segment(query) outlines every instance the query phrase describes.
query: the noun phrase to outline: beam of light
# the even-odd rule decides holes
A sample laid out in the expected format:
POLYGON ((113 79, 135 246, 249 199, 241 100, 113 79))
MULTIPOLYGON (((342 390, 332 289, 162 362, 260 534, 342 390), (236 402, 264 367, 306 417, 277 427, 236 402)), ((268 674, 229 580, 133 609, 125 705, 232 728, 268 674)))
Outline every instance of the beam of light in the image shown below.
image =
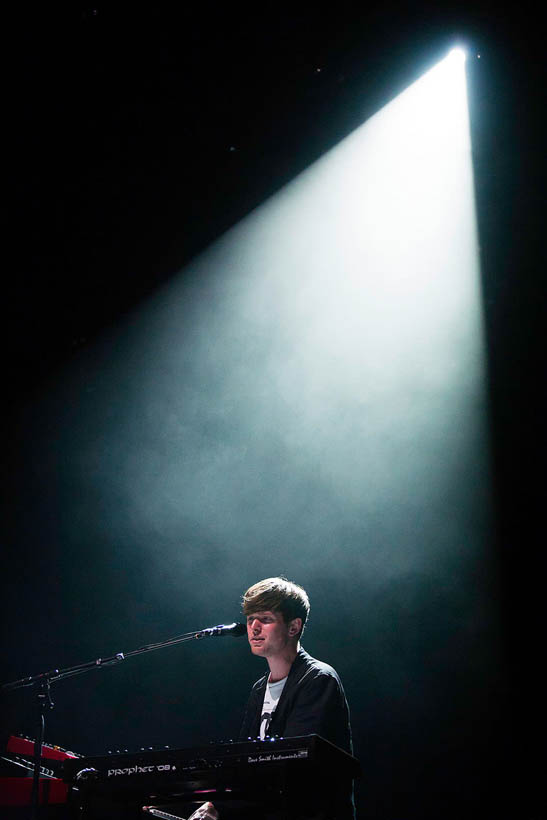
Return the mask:
MULTIPOLYGON (((465 491, 465 471, 480 485, 484 449, 476 445, 483 433, 483 356, 477 244, 464 61, 449 55, 337 146, 203 253, 147 307, 129 342, 140 361, 135 371, 134 402, 146 424, 148 445, 126 451, 122 438, 112 446, 121 461, 110 480, 121 484, 143 526, 174 536, 190 520, 224 545, 263 542, 281 545, 273 551, 271 572, 278 572, 280 556, 297 542, 302 562, 317 550, 326 564, 348 538, 365 573, 395 573, 428 561, 429 548, 409 518, 433 528, 445 517, 442 504, 457 508, 465 491)), ((456 539, 457 523, 452 530, 437 531, 426 543, 456 539)), ((481 493, 466 501, 473 507, 481 493)))
POLYGON ((205 550, 230 551, 233 582, 257 580, 245 567, 246 550, 266 544, 260 574, 311 572, 347 575, 349 567, 373 584, 409 572, 425 572, 460 553, 474 554, 482 532, 488 506, 484 402, 484 361, 476 229, 464 61, 449 55, 316 163, 212 245, 132 319, 108 368, 101 369, 94 401, 97 409, 104 393, 109 423, 85 420, 76 432, 83 482, 102 489, 110 537, 141 544, 154 562, 154 543, 163 543, 157 561, 163 584, 175 584, 205 550))

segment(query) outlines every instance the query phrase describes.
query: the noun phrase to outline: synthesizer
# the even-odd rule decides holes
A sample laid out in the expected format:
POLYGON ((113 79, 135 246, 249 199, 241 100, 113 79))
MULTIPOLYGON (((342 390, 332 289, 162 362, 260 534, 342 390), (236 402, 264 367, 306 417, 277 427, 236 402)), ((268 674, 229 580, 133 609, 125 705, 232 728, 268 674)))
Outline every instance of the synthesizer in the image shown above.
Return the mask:
MULTIPOLYGON (((28 776, 34 769, 34 741, 28 738, 10 735, 5 750, 0 756, 2 767, 0 779, 0 807, 15 806, 31 806, 32 777, 28 776)), ((39 805, 67 803, 68 787, 59 777, 60 769, 64 760, 77 758, 76 754, 60 747, 43 744, 40 769, 39 792, 39 805)))
POLYGON ((64 760, 62 767, 62 776, 66 783, 118 791, 135 788, 186 787, 191 790, 224 787, 230 783, 239 784, 260 779, 265 775, 270 778, 274 771, 297 771, 302 774, 309 769, 326 771, 332 777, 340 773, 352 778, 359 774, 360 766, 355 758, 317 735, 310 735, 301 737, 220 743, 189 749, 164 749, 64 760))

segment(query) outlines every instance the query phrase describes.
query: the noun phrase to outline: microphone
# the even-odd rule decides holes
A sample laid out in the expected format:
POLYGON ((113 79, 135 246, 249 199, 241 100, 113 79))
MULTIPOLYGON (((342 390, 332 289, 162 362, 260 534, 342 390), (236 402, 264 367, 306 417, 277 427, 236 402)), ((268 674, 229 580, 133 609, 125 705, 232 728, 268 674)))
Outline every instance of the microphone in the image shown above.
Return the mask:
POLYGON ((227 625, 223 624, 201 630, 195 634, 195 638, 199 639, 205 637, 230 635, 234 637, 239 637, 245 635, 247 632, 247 628, 245 624, 235 622, 227 625))

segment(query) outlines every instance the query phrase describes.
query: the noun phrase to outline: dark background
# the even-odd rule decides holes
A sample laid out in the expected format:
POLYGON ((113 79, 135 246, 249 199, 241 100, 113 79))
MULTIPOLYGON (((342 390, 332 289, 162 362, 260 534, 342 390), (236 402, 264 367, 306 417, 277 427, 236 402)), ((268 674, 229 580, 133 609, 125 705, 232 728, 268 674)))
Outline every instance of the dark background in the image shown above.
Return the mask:
MULTIPOLYGON (((192 11, 75 8, 70 11, 24 9, 8 17, 7 169, 10 224, 4 270, 5 496, 4 623, 6 627, 3 681, 82 661, 238 616, 238 596, 249 583, 280 571, 305 584, 316 607, 305 647, 340 670, 351 702, 356 750, 365 771, 358 798, 362 817, 540 817, 538 742, 544 699, 538 667, 543 647, 542 488, 543 277, 541 229, 544 153, 541 77, 544 49, 534 16, 523 6, 511 11, 489 4, 387 4, 359 11, 256 9, 252 12, 206 4, 192 11), (487 339, 494 512, 489 538, 493 558, 479 585, 490 604, 471 640, 457 641, 458 611, 447 612, 438 577, 424 596, 412 577, 397 578, 387 595, 367 577, 355 595, 356 563, 332 573, 260 542, 260 525, 239 539, 243 552, 228 551, 221 532, 201 532, 191 516, 175 524, 189 557, 177 565, 149 560, 149 534, 128 507, 114 521, 115 492, 104 477, 116 469, 116 459, 100 449, 101 435, 125 430, 139 452, 139 419, 120 420, 120 395, 129 403, 140 360, 132 357, 131 313, 205 247, 391 99, 445 53, 456 39, 469 47, 468 76, 487 339), (105 371, 100 411, 86 399, 105 371), (85 450, 85 480, 74 470, 72 453, 85 450), (114 403, 105 411, 105 396, 113 385, 114 403), (113 349, 121 355, 109 371, 113 349)), ((84 753, 165 743, 183 746, 236 734, 248 685, 261 673, 242 645, 226 640, 150 654, 121 667, 58 685, 45 739, 84 753)), ((30 690, 3 697, 3 730, 34 734, 30 690)), ((169 550, 175 523, 157 535, 156 550, 169 550)))

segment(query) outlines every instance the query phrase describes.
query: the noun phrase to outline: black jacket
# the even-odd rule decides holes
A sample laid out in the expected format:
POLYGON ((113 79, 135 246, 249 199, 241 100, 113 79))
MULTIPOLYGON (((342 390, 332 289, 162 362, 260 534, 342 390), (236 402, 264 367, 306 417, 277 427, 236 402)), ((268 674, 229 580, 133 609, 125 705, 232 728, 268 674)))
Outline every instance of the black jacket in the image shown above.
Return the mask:
MULTIPOLYGON (((269 736, 290 737, 317 734, 346 751, 352 754, 352 745, 348 706, 342 684, 335 670, 327 664, 313 658, 301 647, 291 668, 269 728, 269 736)), ((240 739, 255 738, 259 735, 261 714, 268 673, 255 683, 250 693, 240 733, 240 739)))
MULTIPOLYGON (((348 705, 340 678, 332 667, 311 657, 305 650, 300 649, 293 663, 269 727, 269 736, 294 737, 317 734, 347 752, 352 753, 352 744, 348 705)), ((299 793, 301 802, 291 803, 292 810, 279 816, 311 820, 355 820, 352 778, 330 777, 318 782, 311 791, 299 793)), ((262 708, 268 673, 254 684, 249 696, 239 739, 256 738, 259 733, 262 708)), ((256 816, 273 817, 278 815, 260 814, 256 816)))

